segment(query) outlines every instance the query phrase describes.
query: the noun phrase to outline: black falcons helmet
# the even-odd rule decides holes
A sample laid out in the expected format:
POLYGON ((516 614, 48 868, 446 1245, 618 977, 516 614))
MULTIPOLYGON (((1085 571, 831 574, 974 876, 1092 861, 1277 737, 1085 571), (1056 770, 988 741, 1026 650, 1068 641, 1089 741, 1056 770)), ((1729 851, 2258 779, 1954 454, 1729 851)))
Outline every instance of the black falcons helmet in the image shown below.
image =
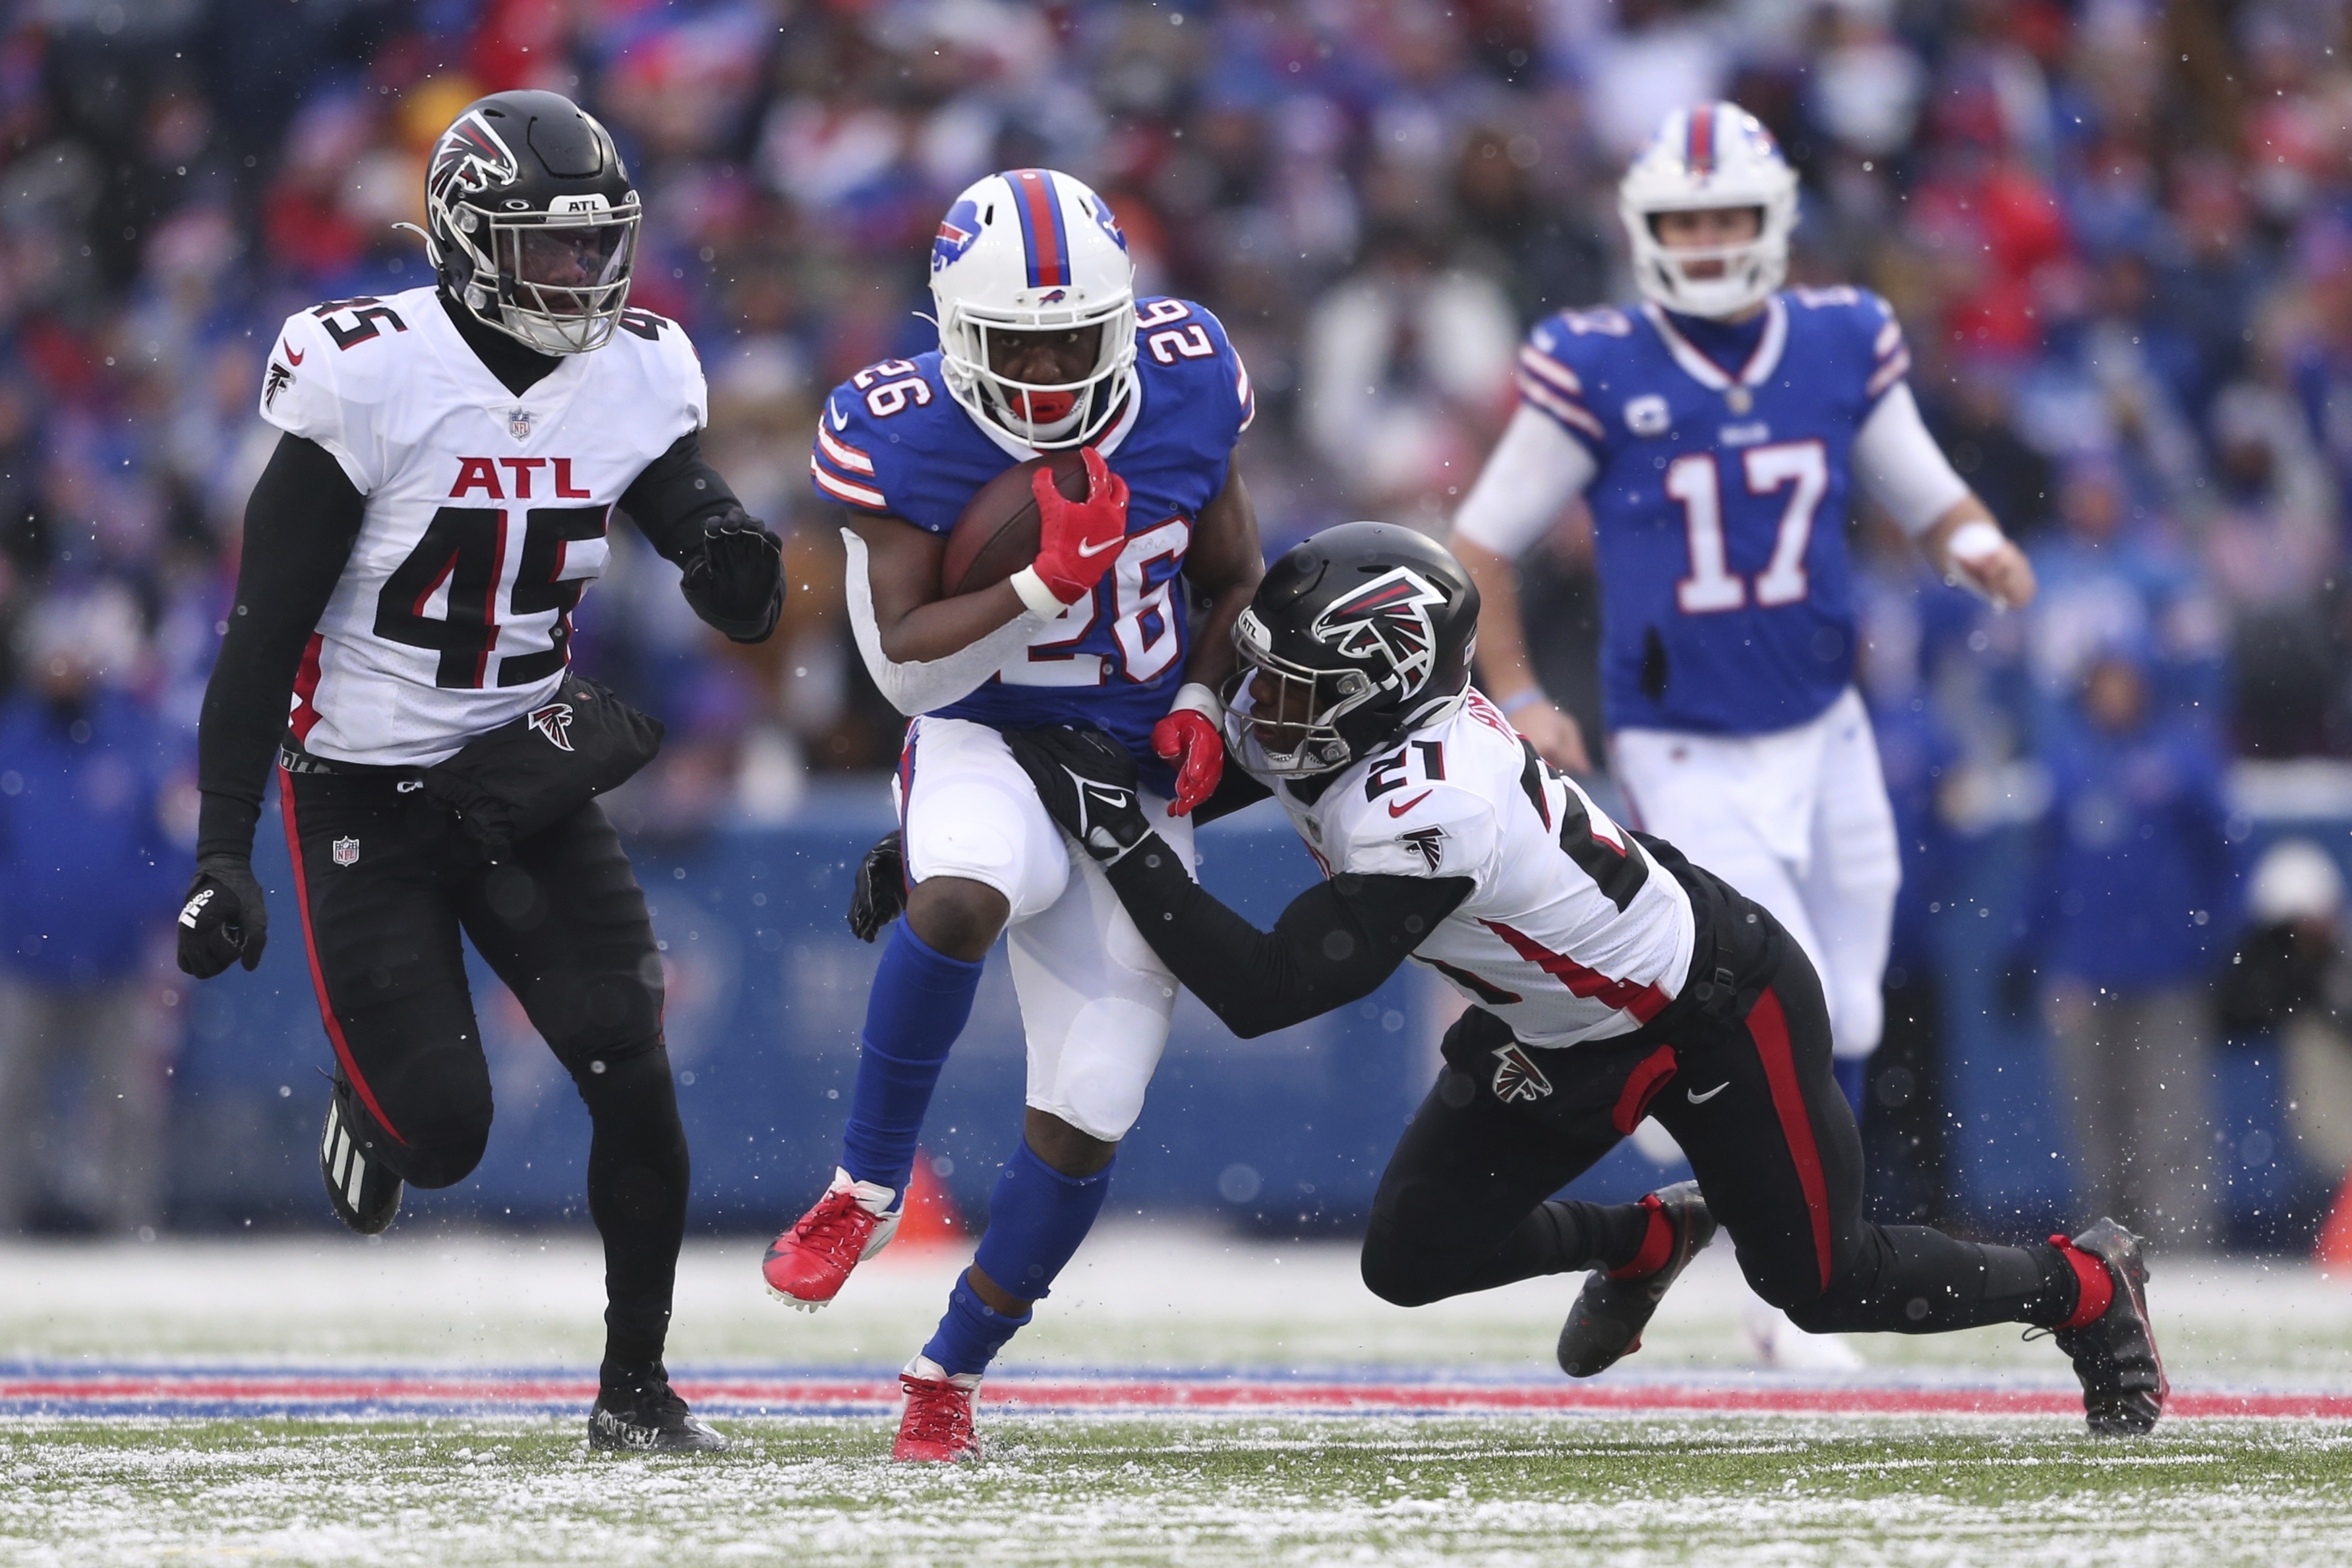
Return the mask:
POLYGON ((427 172, 427 245, 442 288, 483 322, 546 354, 578 353, 603 347, 615 329, 628 293, 640 213, 640 202, 609 132, 571 100, 551 91, 516 90, 492 94, 467 106, 435 144, 427 172))
POLYGON ((1398 736, 1433 722, 1461 703, 1467 690, 1479 604, 1477 591, 1458 561, 1438 543, 1407 528, 1356 521, 1319 532, 1288 551, 1270 570, 1234 627, 1242 667, 1227 709, 1227 744, 1250 772, 1279 777, 1306 777, 1332 771, 1378 750, 1398 736))

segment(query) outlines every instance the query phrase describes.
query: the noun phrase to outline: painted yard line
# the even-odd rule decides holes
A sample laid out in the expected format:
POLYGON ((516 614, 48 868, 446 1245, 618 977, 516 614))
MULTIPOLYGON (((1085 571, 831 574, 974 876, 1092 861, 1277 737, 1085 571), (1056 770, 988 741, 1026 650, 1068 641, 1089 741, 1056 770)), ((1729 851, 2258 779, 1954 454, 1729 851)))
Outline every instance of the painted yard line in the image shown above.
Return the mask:
MULTIPOLYGON (((2079 1395, 2051 1387, 1674 1382, 1523 1385, 1445 1381, 1204 1377, 1077 1377, 1010 1374, 990 1380, 990 1404, 1038 1413, 1144 1414, 1173 1412, 1362 1415, 1512 1414, 2072 1415, 2081 1411, 2079 1395)), ((595 1393, 593 1380, 571 1375, 231 1371, 55 1371, 0 1375, 0 1416, 518 1414, 584 1408, 595 1393)), ((698 1407, 713 1414, 850 1415, 896 1409, 898 1392, 888 1377, 681 1374, 677 1385, 698 1407)), ((2168 1413, 2178 1417, 2284 1417, 2352 1420, 2352 1394, 2317 1390, 2176 1390, 2168 1413)))

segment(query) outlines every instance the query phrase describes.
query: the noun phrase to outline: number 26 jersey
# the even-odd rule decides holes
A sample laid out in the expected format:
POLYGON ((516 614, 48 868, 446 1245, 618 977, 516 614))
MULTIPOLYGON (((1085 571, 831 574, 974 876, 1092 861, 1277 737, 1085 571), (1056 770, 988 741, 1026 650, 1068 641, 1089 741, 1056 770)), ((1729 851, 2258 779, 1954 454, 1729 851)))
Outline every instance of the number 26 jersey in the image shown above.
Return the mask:
POLYGON ((1517 376, 1522 402, 1548 415, 1589 452, 1598 470, 1584 492, 1592 516, 1602 604, 1601 672, 1610 726, 1745 736, 1796 727, 1823 712, 1852 683, 1857 628, 1845 535, 1852 488, 1851 450, 1860 427, 1910 366, 1900 329, 1883 299, 1859 288, 1791 289, 1771 297, 1746 363, 1727 369, 1708 358, 1657 308, 1559 312, 1538 324, 1520 351, 1517 376))
MULTIPOLYGON (((1109 467, 1129 485, 1127 540, 1097 590, 1038 632, 1033 643, 967 696, 938 712, 1008 730, 1059 723, 1095 723, 1135 754, 1151 788, 1172 787, 1166 766, 1151 753, 1148 737, 1181 686, 1190 635, 1181 579, 1197 517, 1226 484, 1236 442, 1255 414, 1250 378, 1217 319, 1202 307, 1178 298, 1139 298, 1135 371, 1126 405, 1095 444, 1109 467)), ((811 457, 812 483, 819 498, 846 506, 854 515, 895 517, 935 535, 949 535, 971 498, 990 480, 1037 453, 1009 432, 975 420, 949 394, 934 351, 870 366, 835 389, 825 401, 811 457)))
POLYGON ((677 440, 707 423, 705 380, 686 333, 668 319, 632 308, 605 347, 570 357, 518 396, 475 356, 428 286, 383 298, 336 301, 289 316, 271 349, 259 410, 267 422, 325 448, 366 500, 360 534, 299 667, 288 723, 296 741, 317 757, 369 765, 428 765, 550 700, 570 661, 571 613, 607 564, 610 514, 625 490, 677 440))

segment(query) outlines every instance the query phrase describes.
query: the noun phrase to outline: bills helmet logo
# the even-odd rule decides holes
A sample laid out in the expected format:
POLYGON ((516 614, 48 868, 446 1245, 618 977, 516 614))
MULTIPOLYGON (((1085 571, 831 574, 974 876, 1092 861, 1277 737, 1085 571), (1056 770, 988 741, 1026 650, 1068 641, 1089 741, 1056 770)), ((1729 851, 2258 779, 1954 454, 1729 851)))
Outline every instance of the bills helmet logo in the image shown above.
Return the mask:
POLYGON ((973 199, 958 201, 938 226, 931 253, 931 271, 935 274, 961 259, 980 236, 982 226, 978 204, 973 199))
POLYGON ((1396 686, 1401 698, 1416 695, 1434 673, 1437 642, 1430 611, 1446 604, 1446 596, 1412 570, 1400 567, 1388 571, 1325 610, 1310 627, 1313 636, 1351 659, 1386 658, 1395 674, 1382 685, 1396 686))
POLYGON ((1506 1103, 1532 1102, 1549 1096, 1555 1088, 1535 1063, 1523 1046, 1515 1041, 1492 1051, 1498 1063, 1492 1081, 1492 1090, 1497 1099, 1506 1103))
POLYGON ((1098 225, 1118 246, 1122 252, 1128 251, 1128 242, 1109 205, 1097 198, 1092 204, 1093 214, 1098 225))
POLYGON ((533 711, 527 716, 530 727, 542 735, 549 742, 563 751, 572 752, 574 748, 569 737, 569 731, 573 716, 573 710, 570 704, 559 702, 548 705, 533 711))
POLYGON ((436 200, 445 202, 516 183, 520 171, 514 154, 479 110, 469 110, 446 130, 436 146, 428 176, 428 191, 436 200))
POLYGON ((1401 835, 1401 841, 1422 858, 1433 876, 1438 873, 1444 855, 1444 843, 1446 834, 1442 827, 1431 826, 1414 830, 1401 835))

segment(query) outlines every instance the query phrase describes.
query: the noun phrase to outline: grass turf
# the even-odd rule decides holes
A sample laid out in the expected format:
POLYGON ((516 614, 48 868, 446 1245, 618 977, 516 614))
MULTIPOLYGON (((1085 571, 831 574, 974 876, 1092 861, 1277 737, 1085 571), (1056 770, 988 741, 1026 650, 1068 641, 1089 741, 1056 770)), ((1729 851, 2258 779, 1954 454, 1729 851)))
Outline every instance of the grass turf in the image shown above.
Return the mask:
POLYGON ((2205 1421, 2169 1424, 2145 1440, 2091 1440, 2074 1421, 2022 1418, 1109 1419, 987 1416, 987 1461, 955 1469, 888 1465, 887 1420, 729 1420, 736 1451, 700 1459, 590 1456, 575 1419, 372 1422, 19 1420, 0 1425, 0 1563, 140 1565, 196 1559, 327 1564, 929 1564, 1422 1563, 1661 1564, 2321 1564, 2352 1561, 2352 1427, 2323 1423, 2205 1421))

